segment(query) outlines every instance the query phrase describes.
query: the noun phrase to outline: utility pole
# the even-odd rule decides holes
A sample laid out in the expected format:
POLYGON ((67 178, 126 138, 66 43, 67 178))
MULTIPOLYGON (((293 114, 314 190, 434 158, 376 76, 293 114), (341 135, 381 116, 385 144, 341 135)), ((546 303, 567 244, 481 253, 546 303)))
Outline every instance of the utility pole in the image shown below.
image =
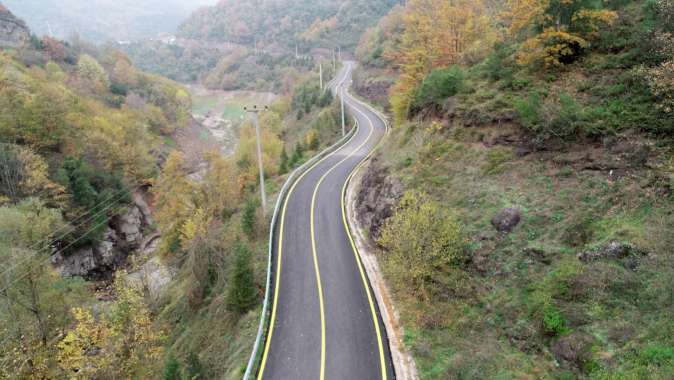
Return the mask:
POLYGON ((340 62, 342 61, 341 50, 341 46, 338 46, 338 55, 340 62))
POLYGON ((345 128, 345 112, 344 97, 344 93, 343 82, 340 86, 340 90, 341 108, 342 130, 342 133, 344 137, 346 133, 345 128))
POLYGON ((298 49, 298 45, 296 42, 295 49, 295 59, 298 60, 299 58, 298 49))
POLYGON ((320 80, 320 89, 322 90, 324 89, 323 82, 323 75, 322 62, 319 62, 319 66, 320 80))
POLYGON ((336 74, 336 53, 334 47, 332 50, 333 72, 334 71, 336 74))
MULTIPOLYGON (((261 196, 261 203, 262 207, 263 215, 266 215, 266 195, 264 177, 264 171, 262 153, 261 141, 261 137, 259 123, 259 113, 263 111, 263 110, 258 108, 255 104, 252 109, 244 106, 244 110, 252 115, 255 126, 256 133, 257 151, 259 167, 260 184, 261 196)), ((269 109, 265 105, 264 110, 269 109)))

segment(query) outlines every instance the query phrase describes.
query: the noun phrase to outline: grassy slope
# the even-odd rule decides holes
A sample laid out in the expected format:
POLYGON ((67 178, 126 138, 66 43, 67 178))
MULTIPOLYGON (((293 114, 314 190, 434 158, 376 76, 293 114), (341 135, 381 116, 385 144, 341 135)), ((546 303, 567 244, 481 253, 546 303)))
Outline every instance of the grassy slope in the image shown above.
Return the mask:
MULTIPOLYGON (((416 359, 422 378, 660 378, 670 378, 674 367, 674 326, 672 322, 674 278, 674 203, 671 195, 672 119, 658 112, 649 96, 635 76, 633 68, 643 60, 648 48, 640 32, 638 7, 629 8, 607 37, 612 40, 561 72, 546 75, 515 67, 508 53, 494 65, 510 71, 489 80, 490 66, 486 61, 466 71, 463 90, 434 110, 426 109, 410 123, 396 127, 379 155, 392 174, 401 178, 405 188, 425 191, 460 218, 465 228, 471 260, 459 271, 460 282, 447 273, 438 272, 433 298, 425 303, 394 279, 399 268, 383 265, 393 289, 406 333, 405 341, 416 359), (576 254, 602 247, 612 241, 634 244, 640 251, 623 260, 604 259, 584 264, 576 254), (499 211, 512 206, 521 210, 523 220, 510 235, 498 235, 489 221, 499 211), (536 124, 523 128, 526 108, 517 108, 534 93, 540 94, 540 104, 534 107, 536 124), (547 132, 549 124, 569 128, 559 139, 547 132), (565 95, 573 99, 572 105, 562 105, 565 95), (558 329, 549 329, 556 320, 558 329), (562 358, 565 347, 568 361, 562 358)), ((373 82, 362 73, 355 87, 376 102, 381 102, 381 88, 372 92, 378 82, 390 82, 384 69, 371 71, 378 79, 373 82)))

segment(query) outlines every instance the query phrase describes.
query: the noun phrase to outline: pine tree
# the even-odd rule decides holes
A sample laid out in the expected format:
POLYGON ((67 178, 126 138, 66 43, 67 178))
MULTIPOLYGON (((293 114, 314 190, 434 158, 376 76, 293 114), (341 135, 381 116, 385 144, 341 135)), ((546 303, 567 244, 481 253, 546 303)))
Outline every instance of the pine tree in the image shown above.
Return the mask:
POLYGON ((288 172, 288 168, 289 158, 286 150, 284 146, 283 149, 281 153, 280 158, 279 175, 282 175, 287 173, 288 172))
POLYGON ((252 239, 255 237, 256 229, 256 205, 254 201, 248 200, 245 205, 242 216, 241 221, 241 228, 245 235, 252 239))
POLYGON ((247 247, 242 244, 237 245, 235 255, 236 255, 227 297, 227 305, 230 310, 239 314, 243 314, 252 308, 256 302, 257 297, 255 288, 253 271, 251 263, 251 254, 247 247))

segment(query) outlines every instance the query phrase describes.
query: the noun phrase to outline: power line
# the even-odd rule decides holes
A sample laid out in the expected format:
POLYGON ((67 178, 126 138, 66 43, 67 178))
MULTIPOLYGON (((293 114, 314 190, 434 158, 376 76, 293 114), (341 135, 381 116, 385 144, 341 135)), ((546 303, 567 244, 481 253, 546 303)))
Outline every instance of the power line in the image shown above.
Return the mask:
MULTIPOLYGON (((72 227, 72 225, 80 220, 92 211, 103 204, 107 203, 114 198, 119 198, 115 201, 119 201, 128 191, 127 189, 122 189, 115 193, 105 200, 98 203, 93 206, 87 211, 78 216, 77 218, 71 221, 66 225, 52 232, 49 236, 53 235, 65 229, 72 227)), ((57 238, 52 239, 50 238, 46 238, 42 239, 37 242, 32 244, 28 249, 32 250, 33 249, 42 243, 49 241, 52 243, 64 237, 69 233, 73 232, 72 228, 71 230, 57 238)), ((73 227, 73 229, 87 222, 87 221, 81 223, 77 226, 73 227)), ((141 187, 142 186, 137 186, 134 191, 141 187)))
MULTIPOLYGON (((87 236, 87 235, 108 222, 110 218, 106 218, 106 220, 101 223, 97 224, 82 235, 77 239, 72 242, 65 247, 57 251, 38 264, 38 265, 43 265, 49 261, 50 261, 52 256, 62 253, 69 248, 87 236)), ((26 273, 8 284, 0 290, 0 294, 5 292, 13 285, 22 280, 29 275, 33 271, 30 268, 26 273)))
MULTIPOLYGON (((67 227, 72 227, 70 231, 62 234, 58 237, 50 240, 50 238, 44 239, 32 245, 26 250, 34 250, 41 243, 48 242, 47 247, 48 246, 61 239, 76 230, 80 227, 88 223, 114 206, 118 205, 122 198, 125 194, 126 190, 123 190, 118 193, 117 199, 85 220, 74 226, 69 225, 59 229, 56 231, 62 230, 67 227)), ((39 254, 39 250, 35 252, 20 261, 21 262, 16 263, 9 268, 4 270, 0 275, 4 275, 12 271, 17 267, 23 264, 39 254)), ((111 200, 114 196, 107 200, 99 203, 92 208, 93 209, 111 200)), ((89 231, 75 241, 79 241, 92 231, 89 231)), ((87 214, 85 213, 75 220, 80 219, 87 214)), ((106 223, 111 218, 106 218, 106 223)), ((134 188, 137 190, 140 186, 134 188)), ((72 245, 71 243, 68 247, 72 245)))

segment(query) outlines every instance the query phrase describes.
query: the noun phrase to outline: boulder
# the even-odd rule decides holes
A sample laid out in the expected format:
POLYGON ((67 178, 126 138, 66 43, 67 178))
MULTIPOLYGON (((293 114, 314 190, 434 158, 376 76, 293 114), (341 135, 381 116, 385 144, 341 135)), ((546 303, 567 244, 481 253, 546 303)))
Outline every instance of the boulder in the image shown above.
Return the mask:
POLYGON ((491 223, 496 229, 498 232, 506 234, 511 232, 519 223, 521 219, 521 215, 518 209, 512 208, 508 208, 503 210, 498 213, 492 218, 491 223))
POLYGON ((0 3, 0 48, 11 48, 16 49, 24 46, 30 41, 30 34, 29 30, 24 22, 16 17, 0 3))
POLYGON ((590 335, 580 332, 575 332, 558 339, 551 347, 551 351, 556 359, 563 367, 579 369, 583 367, 592 357, 592 346, 594 339, 590 335))
POLYGON ((151 215, 151 211, 142 193, 137 192, 132 195, 134 203, 141 213, 143 218, 143 223, 146 225, 153 225, 153 220, 151 215))
POLYGON ((115 231, 110 228, 108 228, 104 234, 102 240, 94 249, 95 254, 100 264, 108 266, 113 266, 118 257, 119 253, 115 248, 115 245, 118 238, 115 231))

